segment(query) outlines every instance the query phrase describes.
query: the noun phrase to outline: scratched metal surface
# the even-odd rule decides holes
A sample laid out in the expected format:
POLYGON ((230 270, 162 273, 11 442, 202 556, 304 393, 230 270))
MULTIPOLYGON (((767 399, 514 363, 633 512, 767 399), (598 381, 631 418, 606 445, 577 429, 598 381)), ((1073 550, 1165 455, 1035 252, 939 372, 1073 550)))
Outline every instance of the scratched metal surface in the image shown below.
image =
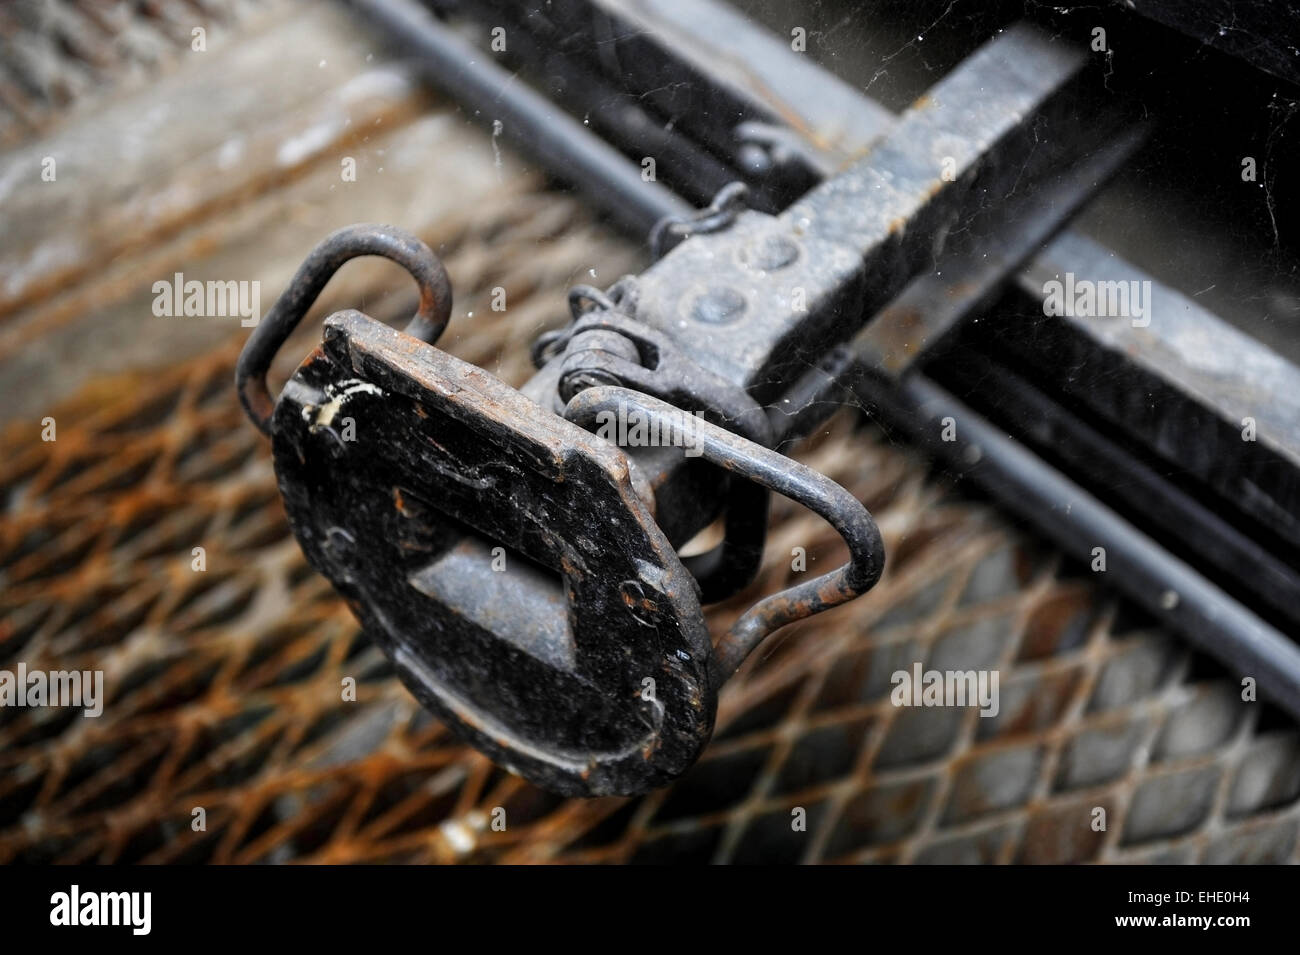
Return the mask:
MULTIPOLYGON (((717 735, 700 763, 674 786, 640 799, 560 800, 498 770, 420 710, 327 584, 307 567, 286 525, 265 443, 241 416, 230 381, 242 334, 162 369, 139 368, 95 379, 55 408, 59 440, 45 443, 31 415, 7 426, 0 458, 0 667, 104 669, 110 698, 100 719, 88 720, 65 710, 0 709, 0 861, 205 862, 647 862, 651 861, 878 862, 1294 862, 1300 855, 1300 731, 1269 706, 1241 702, 1235 681, 1107 596, 1093 576, 1068 567, 985 505, 954 492, 907 449, 892 447, 848 409, 796 456, 852 489, 876 514, 891 554, 884 579, 866 598, 795 628, 755 655, 723 692, 717 735), (889 703, 890 673, 918 661, 934 669, 996 668, 1001 674, 1001 714, 984 720, 974 710, 898 708, 889 703), (191 570, 192 547, 206 546, 207 571, 191 570), (342 700, 343 678, 357 679, 357 701, 342 700), (191 829, 193 808, 206 809, 206 832, 191 829), (1107 809, 1106 831, 1091 829, 1094 808, 1107 809), (505 831, 490 828, 494 808, 505 808, 505 831), (790 827, 795 808, 806 810, 806 831, 790 827)), ((504 188, 436 236, 458 290, 450 350, 517 384, 527 376, 527 344, 540 328, 563 317, 563 291, 597 259, 613 268, 636 268, 636 250, 592 223, 576 200, 532 186, 504 188), (513 289, 507 313, 485 307, 495 286, 513 289)), ((791 548, 806 547, 811 571, 842 560, 832 530, 792 506, 778 502, 760 581, 709 616, 715 636, 758 596, 790 583, 791 548)), ((397 319, 410 302, 379 295, 391 273, 359 288, 377 318, 397 319)), ((451 148, 429 162, 450 171, 462 157, 451 148)))

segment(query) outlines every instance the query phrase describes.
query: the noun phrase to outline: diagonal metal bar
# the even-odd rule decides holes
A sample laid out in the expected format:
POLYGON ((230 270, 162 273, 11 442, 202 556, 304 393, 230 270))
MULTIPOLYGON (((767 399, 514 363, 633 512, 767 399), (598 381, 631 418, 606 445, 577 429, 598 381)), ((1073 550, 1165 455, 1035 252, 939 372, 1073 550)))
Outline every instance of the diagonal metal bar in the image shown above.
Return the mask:
POLYGON ((647 180, 618 152, 540 94, 517 82, 515 76, 478 52, 414 0, 346 0, 352 6, 383 29, 412 55, 420 73, 506 138, 522 146, 559 180, 586 188, 599 183, 592 199, 620 223, 635 232, 645 233, 664 216, 688 214, 693 207, 657 182, 647 180))
MULTIPOLYGON (((907 357, 893 369, 905 382, 925 375, 965 316, 989 300, 1025 249, 1048 235, 1065 215, 1044 217, 1003 249, 996 269, 973 268, 954 305, 937 310, 933 332, 912 343, 908 316, 907 301, 934 303, 942 286, 925 268, 945 251, 947 236, 970 228, 980 210, 1003 203, 1026 170, 1027 143, 1057 143, 1066 153, 1083 124, 1077 113, 1064 125, 1052 109, 1082 65, 1078 56, 1019 26, 979 51, 892 124, 873 102, 851 90, 837 107, 877 129, 866 157, 773 217, 750 212, 721 234, 690 239, 642 276, 627 307, 636 318, 669 334, 706 369, 743 387, 761 402, 785 404, 788 384, 808 369, 822 366, 833 377, 855 361, 851 350, 827 351, 866 326, 876 346, 906 344, 907 357)), ((844 155, 818 134, 816 99, 788 91, 778 110, 764 85, 736 81, 755 67, 752 59, 728 79, 727 37, 700 31, 697 24, 631 0, 557 0, 531 18, 530 30, 573 29, 569 50, 585 51, 603 71, 621 74, 657 109, 718 153, 735 160, 735 131, 717 117, 733 115, 781 125, 801 167, 816 175, 841 164, 844 155), (617 56, 622 49, 641 49, 637 71, 617 56), (671 86, 671 98, 650 96, 671 86)), ((1175 324, 1157 321, 1149 340, 1129 339, 1117 348, 1086 330, 1065 327, 1076 373, 1065 386, 1094 400, 1090 412, 1106 423, 1139 418, 1130 439, 1155 441, 1167 464, 1210 482, 1209 489, 1261 525, 1272 511, 1279 526, 1266 532, 1285 539, 1293 512, 1279 506, 1295 495, 1295 467, 1272 467, 1300 446, 1292 429, 1272 423, 1261 456, 1234 456, 1226 478, 1213 459, 1227 445, 1170 438, 1208 414, 1220 430, 1240 412, 1242 376, 1229 374, 1211 388, 1197 371, 1193 355, 1162 340, 1175 324), (1167 414, 1148 419, 1132 403, 1133 387, 1095 388, 1119 367, 1134 381, 1156 382, 1179 399, 1167 414), (1127 366, 1121 359, 1125 348, 1143 357, 1127 366)), ((658 517, 675 543, 692 535, 717 509, 710 486, 661 453, 635 455, 659 499, 658 517)), ((1248 646, 1264 624, 1226 596, 1232 612, 1215 611, 1215 587, 1195 571, 1179 589, 1182 615, 1161 614, 1181 629, 1216 628, 1227 647, 1248 646), (1207 599, 1182 594, 1189 587, 1207 599)), ((1126 263, 1106 253, 1065 262, 1034 256, 1022 284, 1031 308, 1041 308, 1041 274, 1069 268, 1093 281, 1149 279, 1126 263)), ((1239 368, 1268 368, 1270 382, 1291 376, 1261 345, 1232 334, 1213 316, 1200 314, 1194 325, 1221 345, 1225 363, 1239 368)), ((1031 349, 1052 338, 1013 337, 1009 341, 1045 374, 1061 366, 1062 351, 1031 349)), ((556 408, 554 372, 547 367, 524 390, 538 402, 556 408)), ((1067 515, 1047 530, 1059 543, 1086 530, 1067 515)), ((1137 577, 1112 576, 1113 581, 1144 605, 1153 606, 1137 577)), ((1041 495, 1028 485, 1021 494, 1001 494, 1012 507, 1029 512, 1041 495)), ((1286 673, 1276 668, 1272 686, 1284 679, 1300 685, 1300 668, 1286 673)), ((1006 480, 1034 480, 1030 472, 1008 466, 1006 480)), ((843 95, 845 87, 821 72, 819 78, 843 95)), ((605 188, 597 178, 585 184, 596 194, 605 188)), ((1056 246, 1081 241, 1067 231, 1056 246)))
POLYGON ((834 344, 855 332, 892 299, 942 250, 948 234, 962 231, 982 208, 1006 195, 1023 172, 1023 145, 1050 129, 1052 138, 1069 142, 1069 124, 1054 113, 1084 64, 1080 53, 1020 24, 977 51, 904 115, 867 157, 804 196, 779 216, 743 215, 730 230, 681 245, 640 277, 634 316, 669 333, 706 368, 748 388, 761 401, 776 400, 795 376, 834 344))

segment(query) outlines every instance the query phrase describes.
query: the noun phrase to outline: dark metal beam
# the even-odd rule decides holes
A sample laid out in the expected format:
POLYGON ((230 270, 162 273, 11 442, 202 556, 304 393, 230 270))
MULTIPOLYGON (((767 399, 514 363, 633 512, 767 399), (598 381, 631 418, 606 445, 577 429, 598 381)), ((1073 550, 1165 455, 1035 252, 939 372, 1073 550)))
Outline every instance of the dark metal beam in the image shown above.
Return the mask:
POLYGON ((812 191, 775 218, 752 213, 740 216, 728 230, 685 242, 639 277, 634 317, 671 335, 704 367, 748 389, 760 401, 774 401, 809 364, 856 331, 927 268, 950 234, 961 234, 985 208, 1002 200, 1025 173, 1024 154, 1035 139, 1055 140, 1064 149, 1074 141, 1060 106, 1083 65, 1082 55, 1027 26, 1014 26, 972 55, 905 114, 865 158, 812 191))
POLYGON ((1021 515, 1069 555, 1091 564, 1094 546, 1105 547, 1105 579, 1144 609, 1169 623, 1199 647, 1227 663, 1238 674, 1257 679, 1259 690, 1294 714, 1300 716, 1300 647, 1089 494, 924 376, 917 373, 889 386, 867 374, 858 379, 857 392, 894 428, 925 449, 953 473, 974 482, 1004 506, 1021 515), (956 421, 954 441, 942 440, 945 418, 956 421))
POLYGON ((1077 316, 1038 317, 1030 335, 1017 332, 1000 336, 1000 340, 1021 350, 1033 362, 1050 350, 1069 373, 1059 377, 1064 392, 1223 497, 1225 501, 1300 549, 1300 369, 1198 305, 1194 300, 1136 268, 1097 243, 1076 233, 1065 233, 1042 250, 1017 281, 1030 302, 1042 303, 1045 283, 1071 277, 1075 286, 1084 281, 1101 288, 1118 282, 1146 298, 1147 314, 1137 319, 1077 316))
POLYGON ((515 0, 486 0, 473 11, 490 10, 497 19, 517 17, 549 47, 585 61, 604 71, 609 80, 635 93, 657 113, 721 155, 736 160, 761 140, 764 127, 768 133, 794 132, 780 142, 814 178, 824 178, 847 167, 886 134, 896 119, 889 110, 860 96, 856 89, 821 70, 806 54, 792 50, 792 38, 778 38, 729 5, 715 0, 570 0, 530 6, 522 15, 515 0))

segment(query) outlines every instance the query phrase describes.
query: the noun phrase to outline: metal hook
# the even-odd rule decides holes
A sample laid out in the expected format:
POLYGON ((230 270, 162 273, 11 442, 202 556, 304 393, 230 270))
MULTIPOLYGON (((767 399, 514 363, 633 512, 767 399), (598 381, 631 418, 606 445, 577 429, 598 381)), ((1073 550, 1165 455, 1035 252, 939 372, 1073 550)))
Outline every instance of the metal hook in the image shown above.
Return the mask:
MULTIPOLYGON (((779 628, 839 605, 869 590, 878 580, 884 567, 884 547, 880 532, 870 512, 848 491, 825 476, 782 455, 701 420, 693 424, 705 460, 800 503, 826 519, 848 544, 850 560, 838 569, 763 599, 744 613, 714 647, 714 686, 720 686, 764 639, 779 628)), ((669 404, 631 389, 599 385, 577 393, 565 408, 565 418, 587 428, 603 413, 637 413, 667 428, 683 413, 669 404)))
POLYGON ((708 206, 686 216, 667 216, 657 222, 650 232, 649 241, 652 258, 659 259, 678 243, 691 235, 713 233, 729 226, 743 207, 749 194, 749 187, 742 182, 736 181, 723 186, 716 194, 708 206), (676 240, 670 245, 665 243, 670 236, 676 240))
POLYGON ((588 285, 575 285, 569 289, 567 300, 572 318, 576 321, 587 311, 593 309, 601 309, 614 312, 617 308, 615 301, 605 292, 595 287, 588 285))
POLYGON ((452 304, 451 283, 441 262, 427 245, 406 231, 388 225, 358 224, 332 232, 310 252, 266 317, 258 324, 243 348, 236 367, 236 385, 244 411, 260 431, 269 436, 274 403, 265 380, 272 361, 338 269, 350 259, 374 254, 391 260, 404 267, 416 281, 420 294, 419 308, 404 332, 428 344, 435 343, 448 323, 452 304))

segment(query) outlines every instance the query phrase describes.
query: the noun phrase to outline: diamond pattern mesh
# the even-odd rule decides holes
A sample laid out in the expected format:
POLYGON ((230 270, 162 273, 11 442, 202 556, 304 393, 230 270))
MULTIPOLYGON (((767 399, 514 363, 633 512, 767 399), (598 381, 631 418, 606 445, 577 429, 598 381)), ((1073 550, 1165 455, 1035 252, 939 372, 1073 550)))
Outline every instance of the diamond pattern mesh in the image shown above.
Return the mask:
MULTIPOLYGON (((922 463, 846 411, 796 456, 850 488, 876 513, 891 555, 884 581, 867 597, 788 630, 755 653, 724 691, 715 739, 698 765, 674 786, 640 799, 561 800, 504 773, 454 738, 414 703, 327 584, 306 565, 286 524, 264 441, 240 415, 231 383, 239 339, 222 349, 157 373, 99 381, 55 412, 58 440, 44 443, 35 421, 10 428, 0 469, 0 668, 103 669, 109 699, 101 719, 62 709, 0 709, 0 862, 470 862, 857 861, 862 862, 1295 861, 1300 820, 1300 733, 1267 705, 1242 702, 1235 681, 1104 594, 1095 581, 1014 530, 1004 518, 929 477, 922 463), (1002 708, 991 720, 968 708, 897 708, 889 702, 890 674, 918 662, 931 669, 997 669, 1002 708), (358 682, 356 702, 341 699, 345 676, 358 682), (192 570, 193 547, 205 548, 206 572, 192 570), (1106 810, 1106 831, 1092 829, 1095 808, 1106 810), (494 809, 505 809, 505 830, 492 828, 494 809), (206 831, 192 828, 196 807, 206 814, 206 831)), ((634 269, 633 253, 593 227, 571 200, 542 192, 506 196, 439 238, 468 321, 454 320, 445 347, 517 384, 527 375, 527 342, 562 314, 562 294, 600 243, 603 259, 634 269), (485 305, 494 285, 511 289, 510 311, 495 314, 485 305)), ((791 504, 778 501, 760 581, 709 616, 717 634, 758 596, 793 582, 792 548, 806 548, 810 573, 842 560, 833 531, 791 504)))

